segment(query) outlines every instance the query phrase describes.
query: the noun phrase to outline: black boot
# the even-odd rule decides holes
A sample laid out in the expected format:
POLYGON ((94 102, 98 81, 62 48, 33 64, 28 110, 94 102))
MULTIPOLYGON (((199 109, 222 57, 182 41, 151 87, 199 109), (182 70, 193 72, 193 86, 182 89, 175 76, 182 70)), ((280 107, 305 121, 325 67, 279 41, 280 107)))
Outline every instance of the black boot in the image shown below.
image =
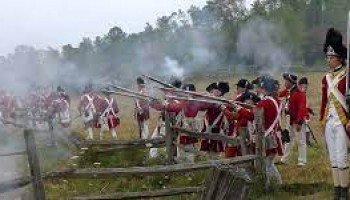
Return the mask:
POLYGON ((339 200, 340 198, 341 191, 341 187, 339 186, 335 187, 334 188, 334 200, 339 200))
POLYGON ((348 191, 348 187, 342 188, 344 187, 341 187, 340 198, 340 200, 349 200, 348 191))

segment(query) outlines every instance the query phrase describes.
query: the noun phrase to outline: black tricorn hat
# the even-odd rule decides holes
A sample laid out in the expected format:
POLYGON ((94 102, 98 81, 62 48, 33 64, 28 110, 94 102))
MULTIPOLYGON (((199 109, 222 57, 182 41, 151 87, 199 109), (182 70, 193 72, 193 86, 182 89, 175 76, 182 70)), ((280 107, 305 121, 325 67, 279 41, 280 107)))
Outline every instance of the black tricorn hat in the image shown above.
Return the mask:
POLYGON ((65 90, 62 86, 58 86, 56 90, 58 92, 65 92, 65 90))
POLYGON ((262 83, 265 79, 269 79, 273 78, 269 75, 262 75, 260 76, 259 76, 251 82, 252 84, 261 88, 262 84, 262 83))
POLYGON ((193 84, 184 84, 182 87, 183 90, 188 91, 196 91, 195 85, 193 84))
POLYGON ((283 79, 287 80, 295 84, 297 83, 297 79, 298 79, 297 75, 290 73, 283 73, 283 79))
POLYGON ((244 79, 240 79, 237 83, 236 86, 241 88, 245 88, 248 89, 248 87, 250 84, 248 80, 244 79))
POLYGON ((326 38, 323 49, 324 53, 328 56, 337 56, 342 58, 345 59, 347 58, 347 49, 344 45, 343 42, 343 38, 341 33, 337 30, 333 28, 330 28, 327 33, 326 38))
POLYGON ((136 79, 138 85, 144 85, 145 83, 144 79, 140 77, 137 77, 137 81, 136 79))
POLYGON ((274 92, 278 91, 279 87, 279 85, 278 81, 271 78, 267 78, 263 80, 261 84, 262 85, 260 86, 268 92, 274 92))
POLYGON ((298 84, 306 84, 307 85, 308 83, 308 79, 305 77, 301 78, 298 82, 298 84))
POLYGON ((217 89, 217 90, 221 91, 222 95, 223 95, 229 92, 230 88, 228 83, 226 82, 217 82, 210 84, 206 89, 207 92, 209 92, 213 90, 213 89, 217 89))
POLYGON ((171 79, 170 85, 172 85, 172 86, 177 88, 181 88, 182 85, 182 81, 178 79, 173 79, 172 81, 171 79))

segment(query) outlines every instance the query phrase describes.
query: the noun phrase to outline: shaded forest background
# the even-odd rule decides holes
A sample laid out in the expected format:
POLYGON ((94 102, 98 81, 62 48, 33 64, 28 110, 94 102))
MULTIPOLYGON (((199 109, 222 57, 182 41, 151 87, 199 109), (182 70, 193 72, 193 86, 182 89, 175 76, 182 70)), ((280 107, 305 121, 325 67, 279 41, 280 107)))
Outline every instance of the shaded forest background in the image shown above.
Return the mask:
POLYGON ((102 81, 106 79, 127 80, 134 79, 134 76, 143 73, 162 75, 170 74, 182 77, 191 72, 243 66, 271 67, 276 68, 293 65, 299 65, 305 67, 321 67, 324 59, 322 49, 326 30, 330 27, 334 27, 346 33, 347 14, 350 9, 350 0, 255 0, 248 9, 244 0, 211 0, 203 8, 193 7, 186 11, 178 10, 170 15, 158 18, 154 26, 148 22, 142 32, 129 34, 125 32, 118 26, 112 27, 106 34, 92 38, 83 38, 79 45, 66 44, 60 49, 49 48, 43 50, 24 45, 17 46, 14 52, 0 59, 0 66, 6 73, 1 76, 0 84, 6 85, 8 82, 20 80, 18 84, 53 84, 80 85, 89 81, 98 79, 102 81))

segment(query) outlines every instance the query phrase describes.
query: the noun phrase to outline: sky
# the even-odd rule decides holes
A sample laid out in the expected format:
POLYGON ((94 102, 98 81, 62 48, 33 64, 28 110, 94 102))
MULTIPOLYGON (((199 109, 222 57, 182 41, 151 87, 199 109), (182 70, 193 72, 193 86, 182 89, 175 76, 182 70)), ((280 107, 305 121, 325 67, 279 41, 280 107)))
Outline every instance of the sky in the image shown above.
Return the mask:
POLYGON ((116 26, 120 26, 126 33, 139 32, 143 30, 147 21, 154 25, 157 18, 163 16, 168 15, 179 9, 186 10, 192 5, 203 7, 207 0, 0 0, 0 23, 1 27, 0 36, 1 40, 0 47, 0 55, 6 56, 9 53, 13 52, 16 45, 28 45, 44 49, 49 47, 58 48, 66 44, 71 44, 76 45, 85 37, 95 38, 96 36, 106 34, 111 27, 116 26))
POLYGON ((14 51, 15 46, 24 44, 33 46, 37 48, 44 48, 51 47, 58 48, 68 43, 77 44, 81 41, 83 37, 93 37, 106 34, 110 28, 117 25, 121 27, 127 33, 142 31, 146 22, 154 23, 158 17, 171 14, 170 13, 179 9, 187 10, 192 4, 201 7, 205 5, 206 0, 0 0, 0 21, 1 27, 0 36, 1 40, 0 47, 0 55, 6 55, 14 51))

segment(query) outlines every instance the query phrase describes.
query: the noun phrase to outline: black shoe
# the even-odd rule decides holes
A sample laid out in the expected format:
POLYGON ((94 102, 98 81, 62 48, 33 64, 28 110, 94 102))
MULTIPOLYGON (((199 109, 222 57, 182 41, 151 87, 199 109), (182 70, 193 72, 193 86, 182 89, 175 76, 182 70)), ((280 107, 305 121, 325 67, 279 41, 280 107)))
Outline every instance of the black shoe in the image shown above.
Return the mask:
POLYGON ((341 191, 341 187, 339 186, 335 187, 334 188, 334 200, 339 200, 340 198, 341 191))
POLYGON ((287 163, 285 162, 283 162, 279 160, 280 161, 275 162, 275 165, 287 165, 287 163))
POLYGON ((341 187, 340 196, 340 198, 338 199, 343 200, 349 200, 348 191, 348 187, 342 188, 344 187, 341 187))

